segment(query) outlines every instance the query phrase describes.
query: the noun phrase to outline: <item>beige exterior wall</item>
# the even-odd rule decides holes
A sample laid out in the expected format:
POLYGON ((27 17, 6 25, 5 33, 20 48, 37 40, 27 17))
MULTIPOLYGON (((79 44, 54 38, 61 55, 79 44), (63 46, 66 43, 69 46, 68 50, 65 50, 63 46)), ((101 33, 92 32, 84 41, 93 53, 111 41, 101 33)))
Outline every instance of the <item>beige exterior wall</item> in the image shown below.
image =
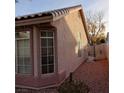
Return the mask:
POLYGON ((69 73, 74 71, 87 57, 86 47, 88 43, 86 35, 83 24, 80 14, 80 12, 78 11, 76 11, 72 13, 68 15, 67 15, 59 20, 56 21, 51 24, 57 28, 57 44, 58 66, 58 71, 61 72, 65 71, 66 73, 66 78, 69 74, 69 73), (81 57, 78 56, 78 41, 81 39, 81 53, 81 57), (80 37, 80 32, 81 34, 81 38, 80 37))
MULTIPOLYGON (((95 59, 98 60, 105 59, 109 59, 109 45, 105 43, 104 44, 96 45, 95 46, 95 52, 96 56, 95 59)), ((94 50, 93 46, 89 46, 88 50, 91 57, 92 55, 93 57, 94 51, 94 50)))

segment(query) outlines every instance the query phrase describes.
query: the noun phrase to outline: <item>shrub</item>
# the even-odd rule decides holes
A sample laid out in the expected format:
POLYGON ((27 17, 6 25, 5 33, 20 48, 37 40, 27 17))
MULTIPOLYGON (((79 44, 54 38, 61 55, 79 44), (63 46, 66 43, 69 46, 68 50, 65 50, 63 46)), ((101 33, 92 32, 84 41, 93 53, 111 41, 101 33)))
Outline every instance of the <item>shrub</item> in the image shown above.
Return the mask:
POLYGON ((67 80, 58 88, 58 92, 61 93, 89 93, 90 88, 82 81, 72 80, 71 82, 67 80))

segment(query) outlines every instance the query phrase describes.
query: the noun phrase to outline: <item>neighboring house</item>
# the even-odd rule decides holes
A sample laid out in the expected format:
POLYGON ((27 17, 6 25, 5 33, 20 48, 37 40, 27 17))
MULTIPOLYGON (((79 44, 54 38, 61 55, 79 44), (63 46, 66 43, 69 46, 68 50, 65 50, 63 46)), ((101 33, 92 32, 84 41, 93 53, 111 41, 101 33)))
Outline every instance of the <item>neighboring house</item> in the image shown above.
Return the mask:
POLYGON ((20 88, 25 89, 39 89, 52 87, 60 85, 69 75, 71 71, 72 72, 76 70, 75 69, 79 67, 79 65, 87 59, 87 54, 86 50, 88 42, 87 31, 86 26, 85 19, 81 5, 77 5, 79 6, 75 6, 56 10, 45 12, 33 14, 17 17, 15 18, 16 22, 15 24, 16 26, 16 33, 15 31, 16 37, 16 85, 16 89, 20 88))

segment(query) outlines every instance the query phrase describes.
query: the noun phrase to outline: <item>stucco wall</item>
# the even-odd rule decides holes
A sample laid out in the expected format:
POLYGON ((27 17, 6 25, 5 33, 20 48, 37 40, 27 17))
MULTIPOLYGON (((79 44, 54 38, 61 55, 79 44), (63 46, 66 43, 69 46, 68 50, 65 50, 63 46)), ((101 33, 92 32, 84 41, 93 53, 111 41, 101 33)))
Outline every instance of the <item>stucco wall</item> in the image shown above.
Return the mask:
POLYGON ((85 48, 86 48, 88 42, 87 41, 86 35, 85 33, 83 24, 81 18, 79 11, 77 11, 72 13, 68 15, 67 15, 59 20, 56 21, 51 24, 57 28, 57 44, 58 66, 58 70, 59 72, 64 71, 66 71, 66 78, 69 74, 69 73, 74 71, 87 57, 87 53, 84 52, 86 52, 85 48), (78 42, 80 38, 79 37, 79 31, 81 34, 81 57, 78 57, 78 42))
MULTIPOLYGON (((105 59, 109 59, 109 45, 105 43, 104 44, 96 45, 95 46, 95 57, 96 55, 95 59, 98 60, 105 59)), ((94 46, 89 46, 88 49, 90 55, 88 56, 93 56, 94 54, 94 46)))

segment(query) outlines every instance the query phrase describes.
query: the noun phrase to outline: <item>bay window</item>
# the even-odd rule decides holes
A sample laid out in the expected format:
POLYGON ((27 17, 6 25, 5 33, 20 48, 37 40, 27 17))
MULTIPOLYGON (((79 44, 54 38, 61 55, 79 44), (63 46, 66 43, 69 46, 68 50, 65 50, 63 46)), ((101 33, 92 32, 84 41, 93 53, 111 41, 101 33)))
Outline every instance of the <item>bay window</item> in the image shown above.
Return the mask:
POLYGON ((15 41, 16 39, 15 43, 16 47, 15 45, 16 51, 15 49, 16 53, 16 73, 25 74, 31 74, 32 69, 31 62, 30 47, 30 32, 28 31, 24 31, 26 32, 16 32, 16 37, 15 41))

